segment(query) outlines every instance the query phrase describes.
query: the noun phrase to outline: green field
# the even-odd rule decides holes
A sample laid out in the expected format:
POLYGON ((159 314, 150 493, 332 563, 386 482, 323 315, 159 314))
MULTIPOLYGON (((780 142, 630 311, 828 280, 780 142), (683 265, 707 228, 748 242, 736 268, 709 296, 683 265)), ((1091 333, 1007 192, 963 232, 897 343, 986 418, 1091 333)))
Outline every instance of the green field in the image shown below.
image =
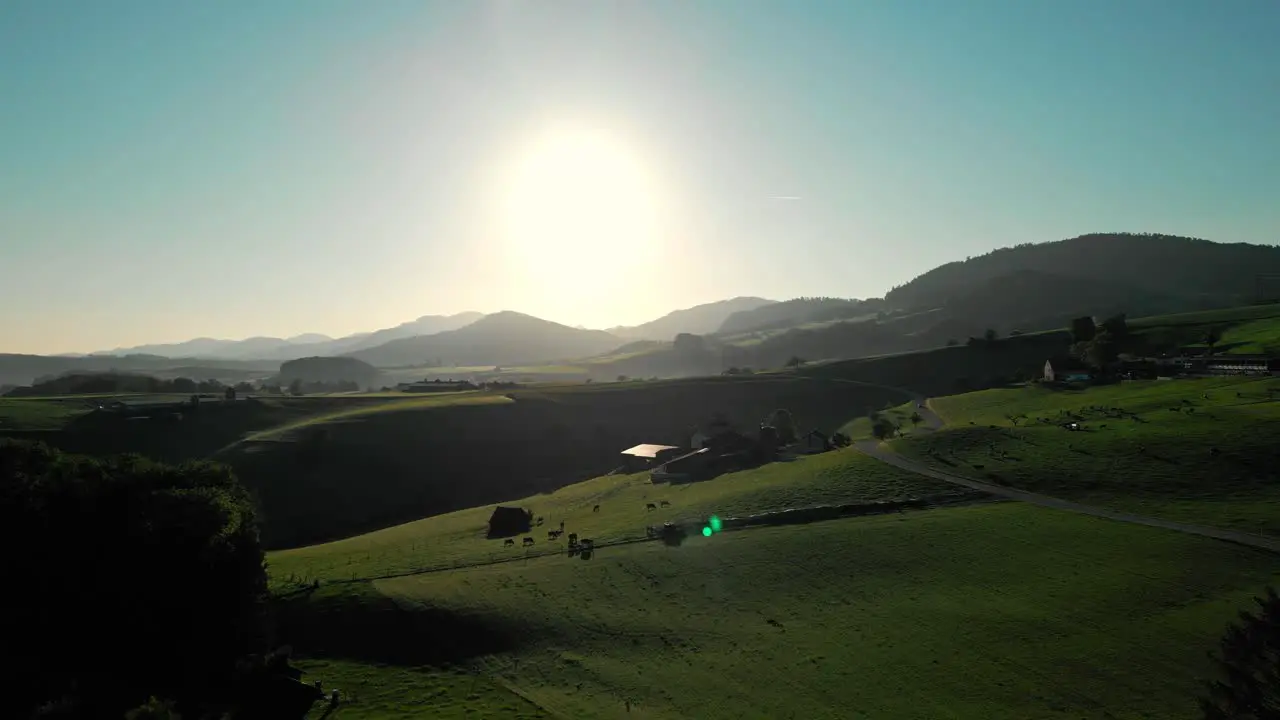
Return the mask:
POLYGON ((1191 380, 1139 381, 1082 390, 1057 390, 1038 385, 936 398, 929 403, 949 425, 943 432, 895 441, 893 447, 904 454, 982 479, 1076 501, 1181 521, 1270 534, 1280 531, 1280 457, 1275 442, 1280 433, 1280 379, 1218 378, 1191 380), (1069 433, 1060 424, 1077 421, 1085 430, 1069 433), (1020 417, 1016 430, 1009 416, 1020 417))
MULTIPOLYGON (((314 613, 309 622, 292 624, 298 646, 322 649, 305 667, 329 686, 356 693, 334 718, 392 718, 470 712, 475 716, 536 717, 528 702, 495 689, 510 686, 554 717, 755 718, 1196 718, 1195 698, 1222 628, 1261 586, 1276 579, 1274 559, 1239 546, 1009 503, 725 533, 672 548, 655 542, 600 550, 589 562, 561 556, 365 583, 325 584, 302 606, 314 613), (419 670, 424 658, 452 652, 448 670, 419 670), (469 627, 464 638, 446 628, 469 627)), ((416 533, 430 553, 432 520, 416 533)), ((273 573, 279 573, 284 553, 271 555, 273 573)), ((355 573, 380 570, 352 561, 355 573)))
POLYGON ((556 491, 506 503, 528 508, 547 521, 543 528, 534 528, 535 548, 531 553, 503 548, 501 541, 484 539, 492 505, 463 510, 325 544, 280 551, 271 556, 272 573, 277 589, 288 590, 291 582, 349 580, 522 557, 563 550, 564 542, 546 543, 545 531, 564 523, 568 531, 592 538, 599 544, 645 538, 645 525, 669 521, 698 521, 712 514, 732 517, 798 507, 920 498, 949 502, 976 497, 976 493, 898 470, 849 448, 771 464, 701 482, 674 486, 649 482, 647 473, 606 476, 570 485, 556 491), (667 500, 671 505, 654 512, 646 509, 647 504, 667 500))

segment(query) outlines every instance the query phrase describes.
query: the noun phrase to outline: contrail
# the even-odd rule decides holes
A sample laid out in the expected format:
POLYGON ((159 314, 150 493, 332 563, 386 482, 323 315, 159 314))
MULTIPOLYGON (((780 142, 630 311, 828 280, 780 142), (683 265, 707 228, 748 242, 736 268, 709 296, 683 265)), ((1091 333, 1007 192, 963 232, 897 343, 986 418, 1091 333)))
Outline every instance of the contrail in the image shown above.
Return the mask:
POLYGON ((798 201, 802 199, 800 196, 771 196, 770 199, 788 201, 798 201))

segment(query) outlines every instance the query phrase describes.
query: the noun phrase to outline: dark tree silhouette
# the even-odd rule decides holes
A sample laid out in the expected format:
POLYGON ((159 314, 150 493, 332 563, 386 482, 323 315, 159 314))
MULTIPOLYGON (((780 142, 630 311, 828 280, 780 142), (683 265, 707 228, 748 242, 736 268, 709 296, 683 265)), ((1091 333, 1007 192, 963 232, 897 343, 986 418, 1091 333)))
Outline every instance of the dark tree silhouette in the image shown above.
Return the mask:
POLYGON ((1086 343, 1092 340, 1096 334, 1097 329, 1091 316, 1080 316, 1072 319, 1070 329, 1073 343, 1086 343))
POLYGON ((101 460, 64 454, 42 445, 0 440, 0 543, 23 550, 5 556, 7 585, 23 591, 6 595, 6 611, 0 619, 0 660, 9 671, 5 713, 21 717, 52 700, 67 712, 63 717, 119 717, 154 696, 174 700, 180 713, 200 718, 225 699, 241 657, 264 650, 266 581, 252 499, 227 467, 209 463, 191 463, 175 468, 130 455, 101 460))
POLYGON ((1215 346, 1221 341, 1221 330, 1217 327, 1211 327, 1206 330, 1205 334, 1204 341, 1207 346, 1209 355, 1212 356, 1214 353, 1215 346))
POLYGON ((1209 682, 1206 696, 1199 701, 1205 720, 1277 720, 1280 716, 1280 597, 1272 587, 1267 587, 1264 597, 1254 598, 1259 609, 1253 613, 1241 611, 1238 623, 1230 625, 1221 641, 1220 655, 1216 659, 1223 679, 1209 682))
POLYGON ((996 330, 992 328, 988 328, 984 333, 983 337, 985 341, 989 343, 993 342, 998 338, 998 334, 996 330))

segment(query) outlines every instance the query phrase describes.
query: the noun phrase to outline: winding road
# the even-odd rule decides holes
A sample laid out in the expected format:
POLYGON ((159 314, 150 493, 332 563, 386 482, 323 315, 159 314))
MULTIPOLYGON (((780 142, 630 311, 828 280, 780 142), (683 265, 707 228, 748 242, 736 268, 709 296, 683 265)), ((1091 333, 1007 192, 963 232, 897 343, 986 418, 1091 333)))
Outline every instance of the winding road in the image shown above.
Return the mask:
MULTIPOLYGON (((997 496, 1050 508, 1118 521, 1166 529, 1239 544, 1280 554, 1280 538, 1260 535, 1239 531, 1177 522, 1101 508, 985 482, 928 466, 902 456, 875 439, 855 442, 855 447, 868 456, 913 473, 997 496)), ((924 405, 916 410, 924 420, 923 428, 930 432, 942 429, 945 423, 928 405, 927 401, 912 393, 899 389, 899 391, 912 396, 913 401, 924 405)))

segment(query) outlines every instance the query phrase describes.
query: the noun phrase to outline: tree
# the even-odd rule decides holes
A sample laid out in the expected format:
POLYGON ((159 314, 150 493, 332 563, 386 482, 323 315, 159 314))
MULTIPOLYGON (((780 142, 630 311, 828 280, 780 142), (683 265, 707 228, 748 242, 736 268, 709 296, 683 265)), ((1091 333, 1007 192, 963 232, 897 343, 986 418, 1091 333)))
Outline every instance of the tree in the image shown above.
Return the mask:
POLYGON ((224 399, 230 401, 236 400, 237 394, 236 387, 228 386, 224 392, 224 399))
POLYGON ((1109 332, 1104 329, 1098 332, 1094 339, 1088 343, 1085 349, 1085 361, 1096 370, 1102 370, 1117 359, 1118 355, 1117 345, 1109 332))
POLYGON ((897 429, 894 423, 886 418, 882 417, 877 417, 872 424, 872 433, 875 438, 882 441, 893 436, 897 429))
POLYGON ((988 328, 984 333, 983 337, 986 342, 992 343, 998 339, 998 334, 996 330, 992 328, 988 328))
POLYGON ((289 385, 289 394, 296 396, 300 396, 304 394, 303 391, 301 379, 294 379, 289 385))
POLYGON ((924 419, 918 412, 914 411, 910 417, 909 416, 909 420, 912 424, 914 430, 924 419))
POLYGON ((788 445, 797 441, 798 437, 797 427, 793 417, 790 411, 786 409, 777 409, 771 415, 766 424, 775 428, 778 434, 778 439, 781 444, 788 445))
POLYGON ((1101 328, 1110 334, 1113 340, 1120 343, 1127 339, 1128 331, 1126 315, 1124 313, 1120 313, 1112 316, 1103 321, 1101 328))
MULTIPOLYGON (((227 467, 205 461, 170 467, 135 455, 98 459, 65 454, 40 444, 0 441, 0 543, 23 550, 6 556, 5 579, 24 591, 7 596, 0 659, 9 669, 5 714, 20 717, 51 701, 74 710, 74 717, 121 717, 148 695, 173 700, 177 711, 194 718, 227 699, 240 657, 266 650, 266 576, 252 498, 227 467)), ((158 713, 165 703, 150 703, 158 713)))
POLYGON ((629 380, 628 376, 624 375, 619 375, 616 377, 616 381, 620 383, 625 382, 629 380))
POLYGON ((1097 330, 1093 318, 1089 316, 1082 316, 1071 319, 1070 329, 1073 343, 1088 343, 1094 338, 1097 330))
POLYGON ((787 360, 785 367, 790 368, 794 368, 803 365, 806 361, 798 356, 792 356, 787 360))
POLYGON ((1208 353, 1211 357, 1214 353, 1214 349, 1221 339, 1221 331, 1218 327, 1212 326, 1205 331, 1204 341, 1208 348, 1208 353))
POLYGON ((1267 587, 1264 597, 1254 598, 1259 610, 1253 613, 1241 612, 1239 623, 1230 625, 1221 641, 1220 656, 1216 659, 1224 679, 1209 682, 1207 694, 1199 702, 1205 720, 1273 720, 1280 717, 1280 597, 1272 587, 1267 587))

